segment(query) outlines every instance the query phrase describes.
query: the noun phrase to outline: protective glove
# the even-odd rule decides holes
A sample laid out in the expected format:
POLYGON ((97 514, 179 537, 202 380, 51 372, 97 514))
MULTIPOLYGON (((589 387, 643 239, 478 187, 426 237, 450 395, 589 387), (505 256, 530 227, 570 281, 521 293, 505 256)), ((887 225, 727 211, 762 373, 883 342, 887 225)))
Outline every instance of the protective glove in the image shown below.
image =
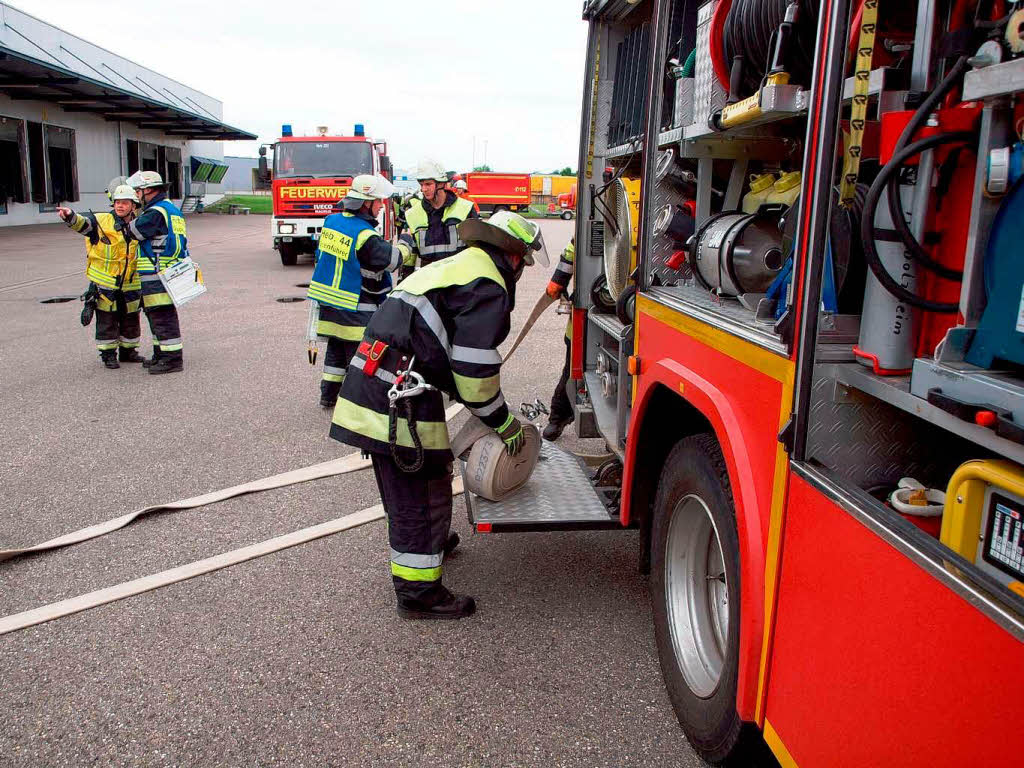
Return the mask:
POLYGON ((495 431, 505 444, 508 455, 513 456, 517 455, 521 450, 525 443, 525 437, 522 425, 515 416, 510 413, 504 424, 495 431))
POLYGON ((553 281, 550 281, 546 289, 547 295, 553 299, 557 299, 564 292, 564 288, 553 281))

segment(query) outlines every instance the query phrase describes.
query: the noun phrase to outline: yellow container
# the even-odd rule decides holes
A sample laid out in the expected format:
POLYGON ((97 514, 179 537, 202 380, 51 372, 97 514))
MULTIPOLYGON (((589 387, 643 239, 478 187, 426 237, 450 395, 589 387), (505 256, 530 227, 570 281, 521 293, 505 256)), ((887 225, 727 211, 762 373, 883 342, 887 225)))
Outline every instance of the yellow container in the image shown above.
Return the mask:
POLYGON ((792 205, 796 200, 800 193, 801 183, 802 177, 800 172, 789 172, 783 174, 774 184, 771 192, 767 195, 766 202, 770 204, 779 204, 792 205))
POLYGON ((763 174, 750 176, 749 192, 743 197, 742 204, 742 211, 749 214, 756 213, 760 206, 765 203, 770 192, 771 192, 776 179, 774 173, 767 173, 763 174))

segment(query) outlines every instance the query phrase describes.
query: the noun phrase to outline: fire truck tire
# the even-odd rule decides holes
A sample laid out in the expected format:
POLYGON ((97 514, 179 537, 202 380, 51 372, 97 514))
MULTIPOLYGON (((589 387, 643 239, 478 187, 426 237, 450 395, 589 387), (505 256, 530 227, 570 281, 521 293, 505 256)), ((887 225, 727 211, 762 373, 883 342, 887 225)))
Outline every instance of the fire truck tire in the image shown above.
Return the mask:
POLYGON ((282 265, 287 266, 296 266, 298 254, 298 246, 294 243, 289 243, 281 242, 279 245, 279 252, 282 265))
POLYGON ((707 433, 685 438, 675 445, 664 464, 654 504, 652 528, 652 564, 650 585, 656 640, 662 672, 675 713, 689 742, 704 759, 717 765, 746 751, 747 732, 736 711, 739 645, 739 550, 733 500, 723 454, 715 438, 707 433))
POLYGON ((564 220, 572 220, 573 218, 573 213, 570 211, 566 210, 561 213, 561 218, 564 220))

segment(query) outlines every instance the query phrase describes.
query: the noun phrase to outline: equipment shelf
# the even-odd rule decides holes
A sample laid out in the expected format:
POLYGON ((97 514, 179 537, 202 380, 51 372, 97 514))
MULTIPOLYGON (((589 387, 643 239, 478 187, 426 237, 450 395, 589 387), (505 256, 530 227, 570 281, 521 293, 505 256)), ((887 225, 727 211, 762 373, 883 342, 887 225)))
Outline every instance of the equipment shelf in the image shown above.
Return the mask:
POLYGON ((910 376, 878 376, 859 363, 844 363, 821 366, 822 373, 845 387, 854 389, 881 400, 982 447, 1019 463, 1024 463, 1024 446, 999 436, 992 430, 960 419, 923 399, 912 395, 910 391, 910 376))
POLYGON ((1010 94, 1024 90, 1024 58, 1018 58, 999 64, 995 64, 967 72, 964 78, 963 99, 967 101, 995 97, 1010 94))

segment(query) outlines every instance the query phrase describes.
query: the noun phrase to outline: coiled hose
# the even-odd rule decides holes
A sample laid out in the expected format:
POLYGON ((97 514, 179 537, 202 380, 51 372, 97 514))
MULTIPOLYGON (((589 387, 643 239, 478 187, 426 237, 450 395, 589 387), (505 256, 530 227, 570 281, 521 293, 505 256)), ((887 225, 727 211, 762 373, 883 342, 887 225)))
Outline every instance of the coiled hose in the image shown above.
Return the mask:
MULTIPOLYGON (((743 58, 742 76, 738 83, 742 92, 733 95, 741 98, 757 92, 767 71, 773 50, 775 36, 791 0, 733 0, 723 25, 723 54, 726 71, 730 70, 736 57, 743 58)), ((807 52, 814 52, 818 5, 811 0, 795 0, 800 5, 792 43, 788 52, 787 68, 793 83, 807 85, 814 65, 807 52)))

